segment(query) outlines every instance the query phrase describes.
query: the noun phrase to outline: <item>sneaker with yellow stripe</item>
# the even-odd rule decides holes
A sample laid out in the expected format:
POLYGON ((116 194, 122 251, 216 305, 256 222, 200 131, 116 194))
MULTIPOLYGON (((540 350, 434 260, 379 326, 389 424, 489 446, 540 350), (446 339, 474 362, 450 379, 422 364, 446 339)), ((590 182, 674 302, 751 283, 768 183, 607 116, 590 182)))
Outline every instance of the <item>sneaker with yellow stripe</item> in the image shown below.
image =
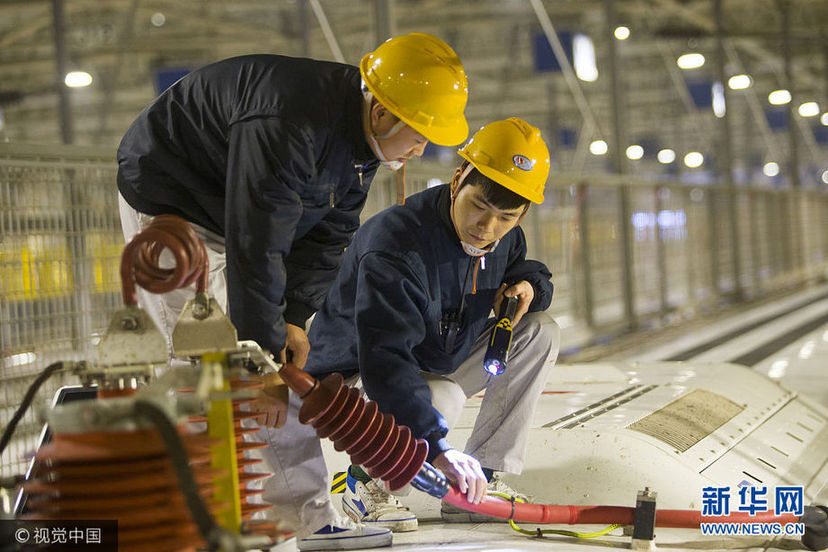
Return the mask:
POLYGON ((370 526, 378 526, 387 528, 394 532, 403 532, 417 530, 418 522, 416 515, 407 507, 403 506, 399 500, 372 480, 365 483, 356 479, 349 471, 346 481, 346 487, 342 501, 343 510, 353 521, 370 526))

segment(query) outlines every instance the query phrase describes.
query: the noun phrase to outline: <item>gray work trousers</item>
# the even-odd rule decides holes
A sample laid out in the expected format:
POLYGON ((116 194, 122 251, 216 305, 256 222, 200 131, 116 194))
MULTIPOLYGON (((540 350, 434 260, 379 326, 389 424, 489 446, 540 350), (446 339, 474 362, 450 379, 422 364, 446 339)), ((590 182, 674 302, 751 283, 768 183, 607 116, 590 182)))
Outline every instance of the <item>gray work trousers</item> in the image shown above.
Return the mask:
MULTIPOLYGON (((469 358, 449 377, 420 372, 430 387, 433 405, 446 419, 451 428, 456 423, 467 398, 486 390, 472 433, 466 443, 465 452, 479 460, 482 467, 519 474, 524 464, 528 432, 534 411, 550 370, 557 356, 559 345, 559 328, 550 315, 542 312, 525 314, 514 330, 508 368, 502 375, 490 376, 482 369, 488 333, 481 335, 473 347, 469 358)), ((263 501, 274 505, 273 515, 303 537, 330 523, 338 517, 329 492, 329 476, 319 441, 313 428, 299 423, 298 412, 301 402, 292 391, 286 425, 281 429, 263 428, 256 435, 257 440, 266 441, 270 446, 260 451, 273 475, 263 483, 263 501)))

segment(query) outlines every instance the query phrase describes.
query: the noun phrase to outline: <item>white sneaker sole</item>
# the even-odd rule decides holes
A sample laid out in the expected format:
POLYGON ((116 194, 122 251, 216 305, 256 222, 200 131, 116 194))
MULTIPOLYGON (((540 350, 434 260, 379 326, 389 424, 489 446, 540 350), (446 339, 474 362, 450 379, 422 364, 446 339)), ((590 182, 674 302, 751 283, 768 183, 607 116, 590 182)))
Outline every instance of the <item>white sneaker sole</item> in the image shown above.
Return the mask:
POLYGON ((347 516, 356 523, 368 526, 377 526, 386 528, 395 533, 402 532, 408 532, 417 530, 418 526, 418 519, 412 514, 410 518, 398 520, 364 520, 360 516, 350 505, 343 501, 343 509, 347 516))
POLYGON ((335 537, 335 536, 323 538, 311 539, 300 539, 297 544, 298 550, 302 552, 329 550, 348 550, 372 548, 387 547, 391 546, 393 538, 391 533, 384 533, 377 535, 366 535, 335 537))

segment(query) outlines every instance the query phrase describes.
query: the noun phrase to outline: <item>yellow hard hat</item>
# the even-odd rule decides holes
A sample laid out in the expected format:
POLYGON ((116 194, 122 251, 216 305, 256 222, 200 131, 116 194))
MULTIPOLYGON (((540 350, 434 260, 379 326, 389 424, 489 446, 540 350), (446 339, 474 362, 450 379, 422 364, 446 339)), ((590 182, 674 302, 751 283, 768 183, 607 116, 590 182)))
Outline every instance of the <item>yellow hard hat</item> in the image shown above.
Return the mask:
POLYGON ((430 141, 440 145, 455 145, 465 140, 468 134, 468 124, 463 114, 468 95, 467 79, 460 60, 452 49, 440 39, 424 33, 412 33, 387 40, 374 51, 365 55, 360 62, 361 77, 370 91, 383 106, 430 141))
POLYGON ((482 174, 515 193, 539 205, 544 201, 543 190, 550 168, 550 158, 548 149, 541 135, 539 129, 518 118, 514 118, 492 122, 480 128, 469 141, 457 153, 468 161, 482 174))

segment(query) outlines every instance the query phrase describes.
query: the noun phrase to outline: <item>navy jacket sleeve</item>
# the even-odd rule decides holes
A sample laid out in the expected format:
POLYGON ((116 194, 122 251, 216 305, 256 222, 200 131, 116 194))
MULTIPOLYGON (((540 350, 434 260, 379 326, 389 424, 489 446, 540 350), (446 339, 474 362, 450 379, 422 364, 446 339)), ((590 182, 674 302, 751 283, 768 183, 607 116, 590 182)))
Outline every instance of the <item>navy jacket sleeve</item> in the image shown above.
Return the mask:
POLYGON ((284 322, 286 275, 284 260, 290 249, 303 208, 300 195, 303 183, 314 177, 315 167, 310 139, 297 126, 276 117, 250 119, 234 123, 230 128, 227 168, 225 225, 228 301, 231 320, 238 329, 240 339, 252 339, 274 352, 280 351, 286 342, 284 322))
POLYGON ((542 262, 525 259, 527 249, 525 236, 521 228, 517 226, 514 230, 516 235, 509 253, 509 262, 504 277, 504 282, 510 285, 525 280, 531 284, 535 293, 533 300, 529 308, 529 312, 545 311, 550 305, 553 293, 553 285, 550 280, 551 274, 547 267, 542 262))
POLYGON ((321 307, 326 293, 332 284, 341 265, 345 249, 351 240, 360 223, 359 217, 367 197, 366 190, 357 184, 350 188, 337 206, 333 209, 303 237, 295 242, 286 260, 287 278, 285 321, 303 328, 310 316, 321 307))
POLYGON ((447 420, 431 406, 431 391, 420 373, 420 367, 411 350, 425 339, 426 331, 423 311, 428 301, 427 292, 415 271, 403 261, 386 254, 371 252, 363 256, 359 264, 355 316, 355 325, 359 328, 357 345, 361 379, 368 397, 378 403, 380 411, 393 414, 398 423, 409 426, 415 438, 427 438, 430 444, 429 461, 448 447, 444 439, 448 431, 447 420))

